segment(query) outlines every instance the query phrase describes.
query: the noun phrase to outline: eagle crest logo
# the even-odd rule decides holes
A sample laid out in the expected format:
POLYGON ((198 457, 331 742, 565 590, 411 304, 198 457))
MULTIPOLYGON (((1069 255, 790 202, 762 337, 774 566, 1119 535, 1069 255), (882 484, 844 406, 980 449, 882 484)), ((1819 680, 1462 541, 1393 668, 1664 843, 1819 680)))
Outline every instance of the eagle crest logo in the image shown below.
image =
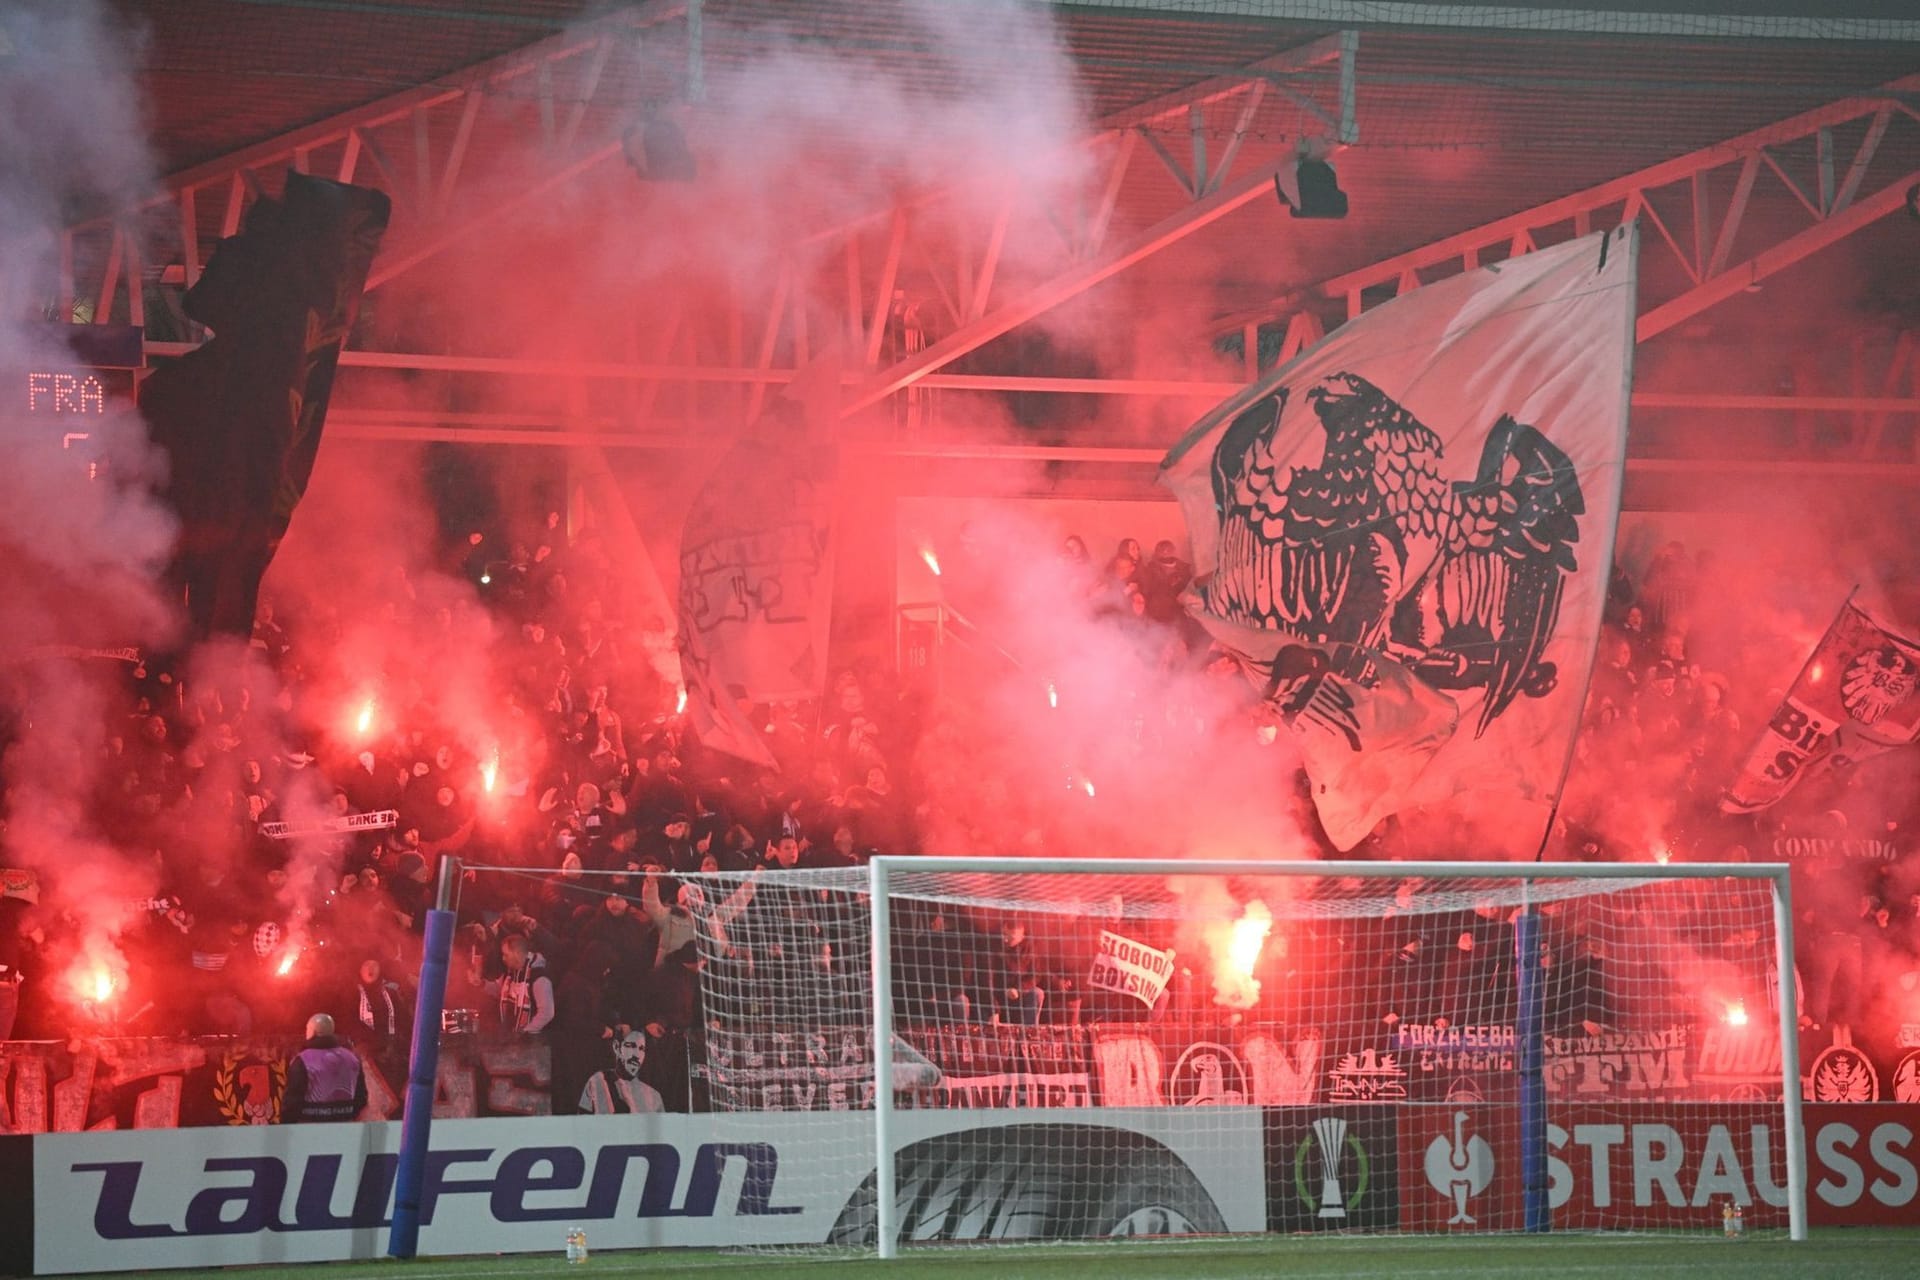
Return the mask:
POLYGON ((1863 725, 1873 725, 1900 706, 1913 695, 1920 680, 1920 670, 1912 658, 1895 645, 1885 644, 1867 648, 1853 657, 1842 676, 1842 702, 1850 716, 1863 725))
POLYGON ((1325 689, 1313 676, 1333 673, 1362 686, 1374 684, 1380 655, 1400 663, 1432 689, 1485 691, 1474 735, 1481 736, 1518 696, 1545 697, 1559 682, 1555 665, 1543 656, 1554 633, 1566 580, 1573 572, 1585 503, 1571 459, 1539 430, 1502 414, 1486 437, 1475 474, 1449 480, 1442 437, 1358 374, 1340 371, 1316 382, 1304 394, 1325 435, 1317 466, 1273 455, 1274 440, 1292 389, 1284 386, 1241 412, 1221 436, 1211 462, 1212 493, 1221 527, 1217 569, 1199 588, 1203 604, 1217 617, 1298 639, 1275 657, 1269 694, 1297 713, 1325 689))

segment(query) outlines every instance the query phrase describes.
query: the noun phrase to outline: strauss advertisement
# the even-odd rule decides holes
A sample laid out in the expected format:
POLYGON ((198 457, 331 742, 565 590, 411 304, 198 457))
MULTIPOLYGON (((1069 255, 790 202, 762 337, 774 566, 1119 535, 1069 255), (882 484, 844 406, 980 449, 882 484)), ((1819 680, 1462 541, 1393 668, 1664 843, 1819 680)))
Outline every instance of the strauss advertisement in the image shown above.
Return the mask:
MULTIPOLYGON (((1750 1107, 1645 1104, 1621 1107, 1573 1106, 1551 1110, 1547 1135, 1549 1202, 1557 1230, 1694 1229, 1716 1225, 1725 1206, 1738 1206, 1747 1228, 1786 1227, 1788 1198, 1784 1147, 1777 1113, 1763 1119, 1750 1107)), ((1517 1117, 1511 1109, 1482 1107, 1408 1108, 1401 1118, 1401 1229, 1515 1231, 1524 1226, 1517 1117)), ((1808 1217, 1813 1226, 1910 1224, 1920 1183, 1919 1109, 1910 1106, 1808 1104, 1805 1109, 1808 1159, 1808 1217)))

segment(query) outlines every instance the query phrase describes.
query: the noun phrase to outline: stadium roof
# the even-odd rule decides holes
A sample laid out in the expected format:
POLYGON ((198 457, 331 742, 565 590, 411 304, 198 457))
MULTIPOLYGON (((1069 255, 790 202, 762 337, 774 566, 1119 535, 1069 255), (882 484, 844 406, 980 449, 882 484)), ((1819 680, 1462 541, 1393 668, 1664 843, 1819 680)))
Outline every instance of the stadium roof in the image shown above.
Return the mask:
MULTIPOLYGON (((1897 213, 1906 174, 1920 180, 1920 23, 1903 0, 1691 0, 1648 14, 1614 2, 1482 6, 1393 0, 1065 0, 1053 6, 1097 131, 1132 158, 1118 169, 1105 246, 1146 250, 1125 269, 1176 281, 1204 277, 1219 304, 1195 333, 1195 350, 1253 335, 1270 357, 1399 287, 1633 211, 1646 229, 1647 309, 1669 306, 1660 330, 1702 336, 1701 315, 1746 310, 1792 335, 1846 310, 1864 331, 1909 328, 1920 301, 1920 231, 1897 213), (1306 137, 1331 147, 1352 216, 1310 227, 1287 220, 1263 179, 1306 137), (1793 289, 1755 299, 1764 277, 1793 289)), ((682 103, 697 142, 703 83, 794 44, 911 77, 923 92, 1008 72, 942 58, 906 0, 660 0, 632 5, 562 0, 115 0, 147 34, 136 63, 169 191, 149 208, 149 280, 185 282, 256 191, 270 191, 289 163, 391 187, 402 205, 375 286, 455 247, 484 211, 461 200, 495 151, 523 147, 537 129, 554 157, 548 174, 508 203, 547 202, 618 155, 618 136, 662 103, 682 103)), ((877 371, 873 389, 992 365, 992 342, 1025 322, 995 303, 979 316, 958 305, 935 361, 877 371)), ((1858 413, 1913 399, 1898 349, 1886 348, 1852 389, 1858 413)), ((108 221, 75 233, 76 290, 117 263, 108 221)), ((876 209, 861 235, 870 278, 885 255, 886 209, 876 209)), ((1049 306, 1074 299, 1100 283, 1064 279, 1049 306)))

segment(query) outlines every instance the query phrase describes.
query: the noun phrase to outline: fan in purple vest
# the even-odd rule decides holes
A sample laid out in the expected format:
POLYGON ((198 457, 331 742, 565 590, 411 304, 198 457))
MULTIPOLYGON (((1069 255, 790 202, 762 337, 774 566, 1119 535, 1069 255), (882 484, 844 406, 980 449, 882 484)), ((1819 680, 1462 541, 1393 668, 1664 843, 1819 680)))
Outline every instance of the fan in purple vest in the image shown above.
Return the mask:
POLYGON ((282 1123, 354 1121, 367 1106, 368 1094, 360 1062, 354 1050, 335 1039, 333 1018, 321 1012, 308 1019, 306 1043, 289 1064, 282 1108, 282 1123))

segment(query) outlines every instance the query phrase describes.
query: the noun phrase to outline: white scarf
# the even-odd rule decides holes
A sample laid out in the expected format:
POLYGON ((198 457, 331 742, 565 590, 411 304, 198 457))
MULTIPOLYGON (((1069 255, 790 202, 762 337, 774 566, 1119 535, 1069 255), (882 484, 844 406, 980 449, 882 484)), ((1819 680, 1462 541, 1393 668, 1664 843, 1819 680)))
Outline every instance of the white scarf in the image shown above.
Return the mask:
MULTIPOLYGON (((384 1007, 385 1035, 391 1037, 397 1033, 397 1012, 390 988, 383 982, 375 985, 384 1007)), ((360 984, 358 989, 359 1019, 362 1024, 377 1034, 381 1033, 376 1020, 376 1014, 366 984, 360 984)))

